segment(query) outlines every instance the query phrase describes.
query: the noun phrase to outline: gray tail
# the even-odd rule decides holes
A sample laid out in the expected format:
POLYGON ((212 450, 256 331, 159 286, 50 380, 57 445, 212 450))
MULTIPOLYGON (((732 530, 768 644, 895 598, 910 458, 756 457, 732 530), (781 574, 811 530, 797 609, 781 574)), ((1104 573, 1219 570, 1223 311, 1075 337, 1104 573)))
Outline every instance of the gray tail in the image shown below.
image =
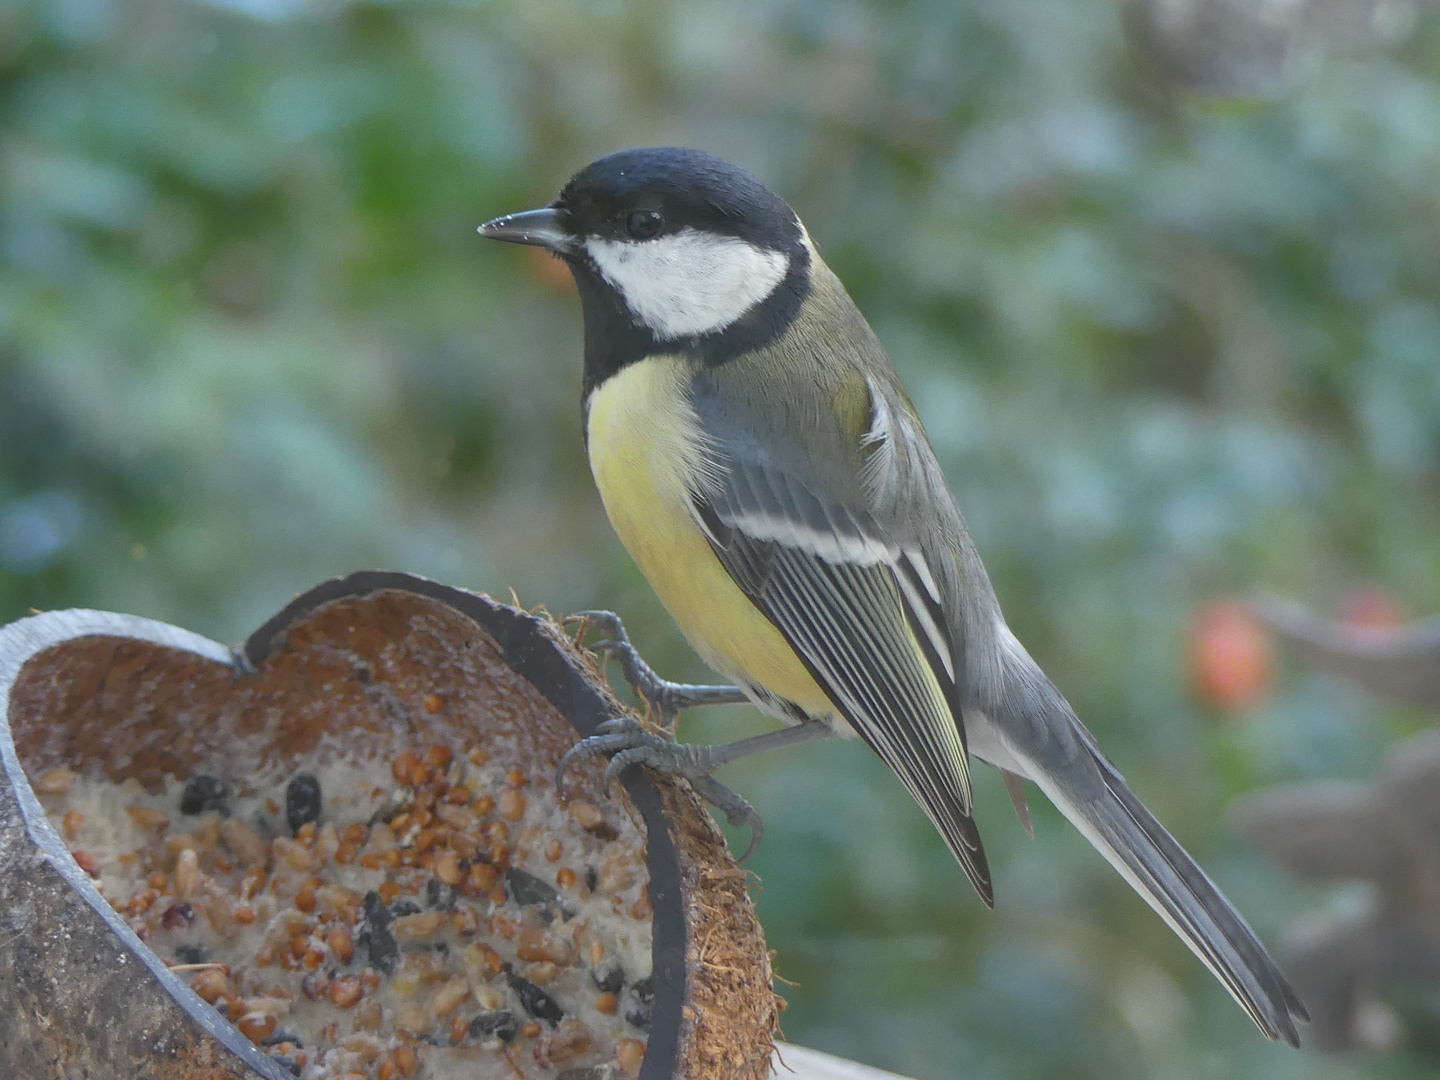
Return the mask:
POLYGON ((1308 1011, 1256 935, 1208 876, 1131 791, 1111 762, 1098 750, 1088 732, 1073 721, 1082 734, 1083 748, 1097 769, 1098 788, 1087 782, 1076 787, 1054 783, 1055 778, 1036 779, 1042 789, 1171 927, 1225 987, 1268 1038, 1297 1048, 1300 1040, 1294 1020, 1309 1021, 1308 1011))
POLYGON ((1005 700, 991 715, 999 714, 1001 734, 1010 751, 1026 766, 1025 772, 1177 934, 1230 993, 1269 1039, 1299 1047, 1295 1020, 1310 1020, 1304 1005, 1250 927, 1200 867, 1138 799, 1063 698, 1013 636, 1006 634, 1005 700))

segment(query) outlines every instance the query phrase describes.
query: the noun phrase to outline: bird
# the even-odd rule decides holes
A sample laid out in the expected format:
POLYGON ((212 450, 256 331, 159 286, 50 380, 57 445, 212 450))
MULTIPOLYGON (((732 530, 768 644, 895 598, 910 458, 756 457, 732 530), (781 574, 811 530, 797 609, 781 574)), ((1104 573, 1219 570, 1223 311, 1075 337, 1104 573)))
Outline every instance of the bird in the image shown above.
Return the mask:
POLYGON ((678 146, 612 152, 579 170, 547 207, 497 217, 478 228, 486 238, 542 248, 564 261, 576 283, 583 321, 582 415, 590 467, 613 529, 701 659, 732 684, 712 687, 668 682, 646 665, 611 612, 592 613, 635 690, 660 711, 660 732, 632 718, 611 720, 566 757, 610 753, 610 772, 638 763, 686 778, 734 820, 761 824, 749 805, 710 774, 739 756, 833 735, 857 735, 885 762, 922 807, 986 905, 995 904, 991 875, 973 812, 971 757, 1000 769, 1023 824, 1031 829, 1023 780, 1036 785, 1186 944, 1270 1040, 1297 1046, 1306 1008, 1260 940, 1208 876, 1142 803, 1061 694, 1010 629, 915 407, 878 338, 789 205, 749 171, 708 153, 678 146), (675 716, 692 705, 744 701, 783 722, 780 729, 712 747, 681 743, 674 736, 675 716))

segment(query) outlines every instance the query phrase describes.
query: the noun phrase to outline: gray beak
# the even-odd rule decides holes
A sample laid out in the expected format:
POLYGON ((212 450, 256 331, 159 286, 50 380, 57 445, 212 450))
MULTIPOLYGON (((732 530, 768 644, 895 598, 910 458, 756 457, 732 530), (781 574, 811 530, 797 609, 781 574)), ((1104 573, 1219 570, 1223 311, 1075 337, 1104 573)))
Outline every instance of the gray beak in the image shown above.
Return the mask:
POLYGON ((576 239, 561 225, 559 212, 553 206, 499 217, 480 226, 477 231, 484 237, 507 242, 541 247, 557 254, 563 254, 573 249, 576 239))

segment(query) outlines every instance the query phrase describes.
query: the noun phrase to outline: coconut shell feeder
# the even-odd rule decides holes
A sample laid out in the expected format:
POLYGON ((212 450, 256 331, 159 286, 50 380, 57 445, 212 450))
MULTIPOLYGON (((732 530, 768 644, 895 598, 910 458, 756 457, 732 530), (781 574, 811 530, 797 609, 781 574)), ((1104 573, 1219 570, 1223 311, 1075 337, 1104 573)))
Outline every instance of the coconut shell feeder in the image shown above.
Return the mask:
MULTIPOLYGON (((94 886, 48 819, 32 782, 56 768, 152 788, 242 755, 274 765, 342 743, 345 754, 387 758, 421 738, 501 747, 535 776, 551 774, 565 749, 624 710, 586 655, 548 618, 404 573, 366 572, 331 581, 297 598, 235 650, 175 627, 137 617, 82 610, 41 613, 0 630, 0 1076, 148 1076, 164 1080, 233 1077, 291 1078, 152 953, 94 886)), ((769 1076, 777 1011, 766 946, 741 872, 701 802, 687 787, 632 767, 620 776, 617 810, 642 824, 652 907, 653 1014, 638 1080, 769 1076)), ((602 762, 589 761, 567 773, 567 787, 600 804, 602 762)))

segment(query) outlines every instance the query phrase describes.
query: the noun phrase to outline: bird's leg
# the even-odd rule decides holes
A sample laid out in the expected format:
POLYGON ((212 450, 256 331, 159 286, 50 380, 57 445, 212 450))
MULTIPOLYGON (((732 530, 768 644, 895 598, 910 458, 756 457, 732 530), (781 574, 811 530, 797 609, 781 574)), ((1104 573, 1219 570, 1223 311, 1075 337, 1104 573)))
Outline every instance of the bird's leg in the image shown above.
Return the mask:
POLYGON ((695 706, 742 703, 748 700, 743 691, 734 686, 708 686, 674 682, 661 678, 640 655, 631 642, 618 615, 608 611, 585 611, 574 614, 571 618, 583 619, 607 635, 605 639, 593 643, 592 649, 618 660, 627 682, 635 692, 657 712, 662 728, 673 736, 679 713, 695 706))
POLYGON ((767 751, 835 734, 828 723, 812 721, 719 745, 684 744, 654 732, 630 717, 619 717, 598 726, 595 734, 576 744, 564 755, 557 769, 557 788, 563 792, 563 774, 570 764, 603 753, 613 754, 603 777, 607 788, 618 774, 631 765, 642 764, 667 775, 682 777, 690 782, 699 795, 725 812, 732 826, 750 825, 751 841, 740 861, 752 854, 763 835, 763 822, 748 802, 710 776, 715 769, 750 754, 767 751))

